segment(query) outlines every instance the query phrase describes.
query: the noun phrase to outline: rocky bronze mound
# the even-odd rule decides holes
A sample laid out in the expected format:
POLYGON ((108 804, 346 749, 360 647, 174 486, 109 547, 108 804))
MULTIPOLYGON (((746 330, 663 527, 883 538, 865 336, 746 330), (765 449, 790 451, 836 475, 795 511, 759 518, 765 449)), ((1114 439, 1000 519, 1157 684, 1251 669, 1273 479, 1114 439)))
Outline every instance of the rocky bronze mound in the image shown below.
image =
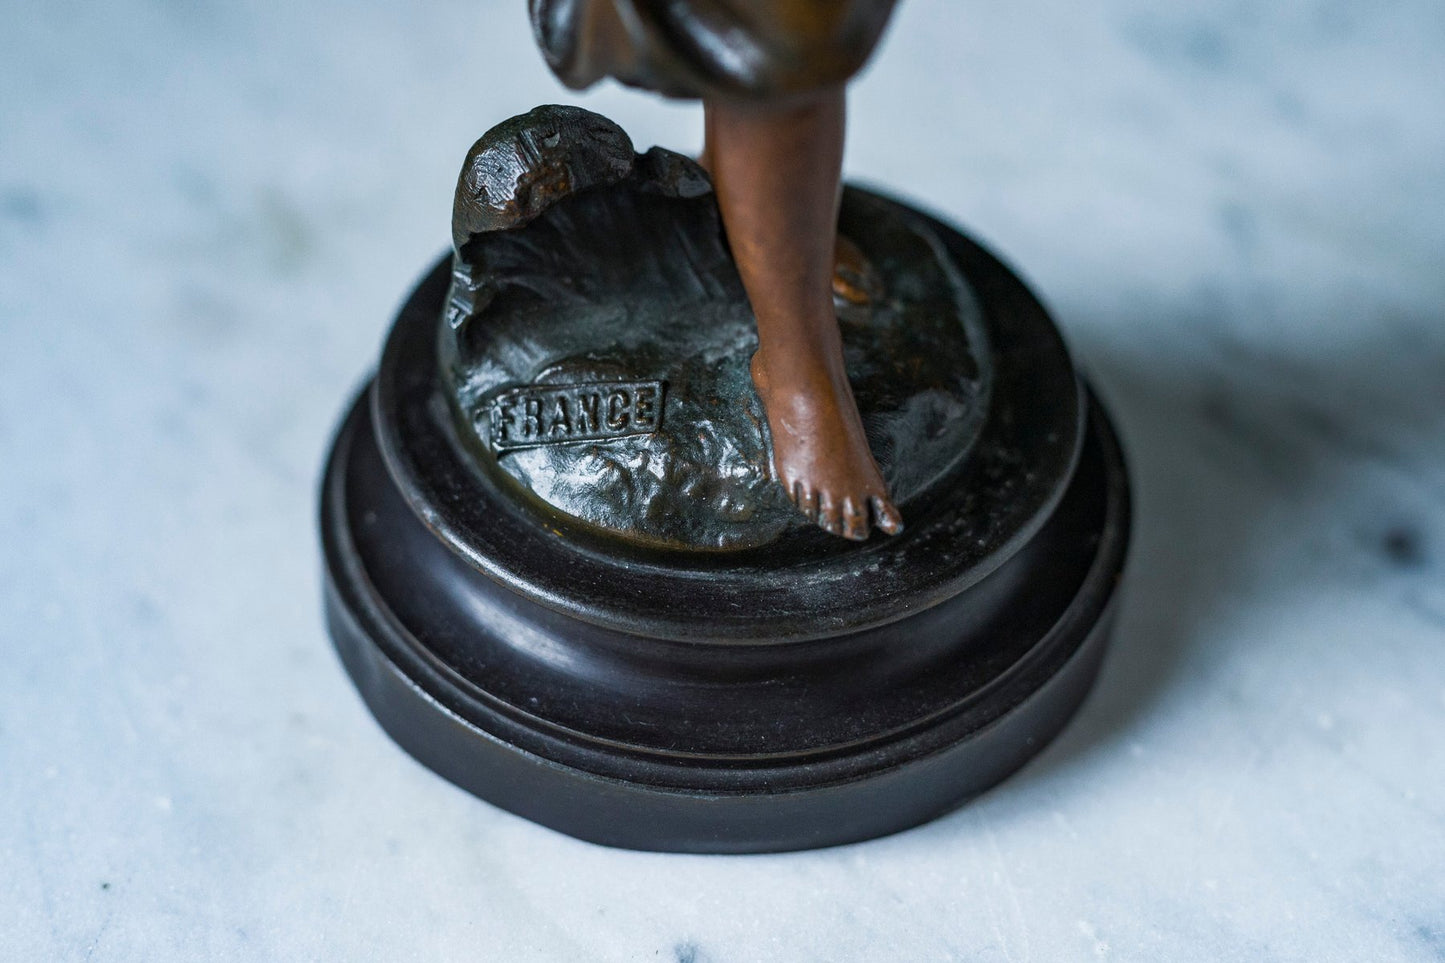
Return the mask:
MULTIPOLYGON (((806 524, 770 477, 766 420, 747 368, 757 344, 754 319, 726 243, 707 173, 686 157, 658 148, 636 155, 624 132, 601 117, 573 108, 543 107, 498 126, 471 149, 458 184, 453 233, 456 252, 440 341, 447 392, 461 435, 479 458, 491 459, 524 490, 562 513, 631 540, 691 549, 747 548, 767 544, 791 527, 806 524)), ((976 441, 988 408, 992 370, 986 333, 976 299, 929 224, 899 206, 851 189, 843 198, 841 228, 870 262, 866 304, 838 303, 849 373, 872 449, 901 507, 949 477, 976 441)))

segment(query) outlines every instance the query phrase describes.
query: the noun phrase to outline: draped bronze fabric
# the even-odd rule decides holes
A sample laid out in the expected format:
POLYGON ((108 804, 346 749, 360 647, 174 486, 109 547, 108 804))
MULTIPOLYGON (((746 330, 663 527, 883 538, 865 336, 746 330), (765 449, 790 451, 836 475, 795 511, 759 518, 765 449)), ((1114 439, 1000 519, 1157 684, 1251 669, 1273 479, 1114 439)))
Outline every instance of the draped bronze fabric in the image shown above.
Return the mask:
POLYGON ((675 97, 742 100, 777 99, 844 82, 864 65, 886 25, 896 0, 528 0, 535 35, 551 68, 570 87, 582 89, 606 77, 675 97))

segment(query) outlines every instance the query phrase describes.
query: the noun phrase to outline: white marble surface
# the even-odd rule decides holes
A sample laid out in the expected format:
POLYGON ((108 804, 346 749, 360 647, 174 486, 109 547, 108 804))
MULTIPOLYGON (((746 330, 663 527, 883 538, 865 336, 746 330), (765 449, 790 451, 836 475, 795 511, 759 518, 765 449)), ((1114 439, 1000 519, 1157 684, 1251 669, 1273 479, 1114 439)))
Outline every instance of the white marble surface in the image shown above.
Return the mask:
MULTIPOLYGON (((960 812, 898 837, 812 854, 720 859, 631 854, 581 844, 479 803, 414 764, 379 733, 331 653, 320 617, 313 492, 326 437, 408 284, 445 243, 453 177, 467 145, 495 120, 563 97, 529 42, 521 1, 0 0, 0 960, 598 960, 602 961, 1163 960, 1425 961, 1445 958, 1445 306, 1445 7, 1437 0, 1108 0, 1104 3, 906 1, 873 69, 856 87, 849 162, 854 175, 896 187, 977 230, 1035 280, 1111 403, 1132 451, 1140 505, 1130 596, 1100 685, 1065 735, 1021 774, 960 812)), ((697 146, 697 110, 610 88, 579 100, 620 120, 640 145, 697 146)))

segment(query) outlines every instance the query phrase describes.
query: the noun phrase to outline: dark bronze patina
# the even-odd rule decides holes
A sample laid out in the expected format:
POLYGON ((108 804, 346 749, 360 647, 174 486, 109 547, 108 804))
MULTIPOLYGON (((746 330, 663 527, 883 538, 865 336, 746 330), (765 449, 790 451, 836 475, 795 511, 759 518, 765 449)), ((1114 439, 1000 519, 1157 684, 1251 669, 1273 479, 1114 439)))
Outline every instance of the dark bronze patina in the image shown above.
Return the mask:
POLYGON ((771 431, 771 474, 803 515, 831 533, 861 540, 874 528, 895 534, 904 524, 869 444, 848 377, 833 301, 834 288, 857 290, 851 282, 860 272, 856 248, 837 239, 845 108, 843 85, 865 63, 888 21, 894 0, 691 0, 688 4, 658 0, 531 0, 534 30, 550 65, 568 85, 581 88, 609 75, 631 85, 704 101, 706 137, 701 163, 712 175, 732 254, 757 321, 758 345, 750 370, 771 431))
POLYGON ((877 193, 840 186, 845 84, 872 52, 893 8, 891 0, 534 0, 530 11, 549 64, 573 87, 607 78, 705 102, 707 143, 698 161, 657 147, 639 154, 616 124, 579 108, 544 106, 492 128, 469 151, 456 187, 451 252, 418 284, 396 319, 375 377, 336 434, 320 504, 328 625, 342 660, 376 718, 416 758, 477 795, 551 827, 605 844, 659 850, 750 852, 830 845, 893 832, 938 815, 1008 775, 1057 734, 1087 692, 1106 645, 1128 540, 1129 494, 1119 446, 1045 311, 1019 279, 982 247, 935 218, 877 193))
MULTIPOLYGON (((469 153, 456 192, 452 283, 440 335, 441 361, 461 436, 537 496, 566 514, 616 534, 673 547, 716 549, 762 546, 804 519, 785 498, 770 472, 768 419, 748 369, 758 345, 756 322, 721 227, 716 196, 704 171, 688 158, 659 149, 635 156, 625 134, 605 119, 577 108, 547 106, 501 125, 480 139, 469 153), (587 402, 610 390, 606 404, 627 406, 626 382, 656 381, 657 417, 640 422, 626 412, 595 427, 587 402)), ((850 381, 865 413, 864 430, 889 488, 901 503, 937 485, 967 455, 986 410, 992 373, 976 300, 925 221, 859 191, 846 193, 840 222, 865 251, 864 298, 829 297, 850 381)))

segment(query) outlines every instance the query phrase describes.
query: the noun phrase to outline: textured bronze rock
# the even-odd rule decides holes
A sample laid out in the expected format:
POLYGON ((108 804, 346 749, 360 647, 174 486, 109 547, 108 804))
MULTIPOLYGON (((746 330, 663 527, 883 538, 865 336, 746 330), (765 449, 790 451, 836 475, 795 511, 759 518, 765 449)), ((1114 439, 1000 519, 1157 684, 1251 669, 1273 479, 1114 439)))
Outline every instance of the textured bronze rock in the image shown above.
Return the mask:
MULTIPOLYGON (((689 159, 659 148, 634 156, 624 134, 604 119, 576 108, 543 107, 492 130, 469 152, 457 191, 453 278, 439 344, 459 430, 479 459, 494 460, 524 487, 562 512, 619 535, 680 548, 737 548, 764 545, 789 528, 806 523, 770 477, 766 419, 747 366, 757 346, 755 320, 725 241, 708 175, 689 159), (658 415, 637 420, 638 380, 660 386, 645 398, 658 415)), ((944 480, 966 455, 986 413, 992 371, 977 302, 928 224, 902 209, 855 191, 845 195, 841 224, 863 249, 878 295, 861 304, 836 301, 848 367, 870 442, 893 496, 901 505, 944 480)))

